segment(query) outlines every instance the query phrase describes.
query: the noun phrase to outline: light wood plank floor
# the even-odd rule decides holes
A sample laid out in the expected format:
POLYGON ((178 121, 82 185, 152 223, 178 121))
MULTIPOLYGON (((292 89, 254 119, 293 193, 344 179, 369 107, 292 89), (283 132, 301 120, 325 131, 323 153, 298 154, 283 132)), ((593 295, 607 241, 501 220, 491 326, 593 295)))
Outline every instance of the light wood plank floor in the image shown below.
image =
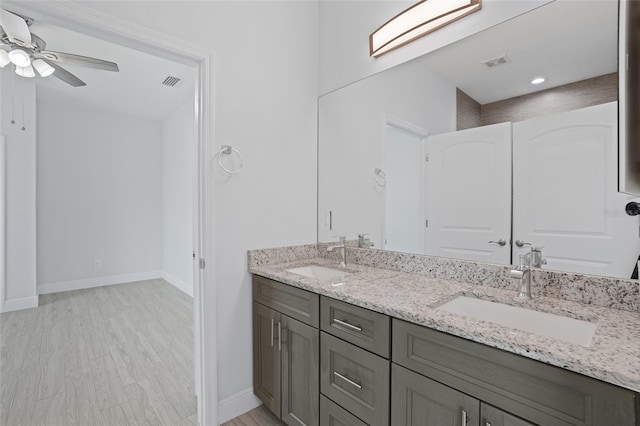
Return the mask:
POLYGON ((263 405, 262 405, 250 411, 221 425, 222 426, 282 426, 286 425, 276 417, 263 405))
POLYGON ((192 299, 163 280, 149 280, 138 282, 40 296, 39 308, 0 314, 0 385, 1 403, 0 424, 7 426, 19 425, 88 426, 160 425, 183 426, 197 424, 193 361, 193 314, 192 299))

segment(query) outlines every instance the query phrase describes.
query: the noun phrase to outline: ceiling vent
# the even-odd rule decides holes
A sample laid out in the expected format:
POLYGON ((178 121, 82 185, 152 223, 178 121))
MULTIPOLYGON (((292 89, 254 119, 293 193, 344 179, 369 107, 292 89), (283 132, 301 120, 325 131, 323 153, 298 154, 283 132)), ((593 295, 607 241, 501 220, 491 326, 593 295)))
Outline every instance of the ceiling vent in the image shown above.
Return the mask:
POLYGON ((181 80, 180 78, 173 76, 167 76, 162 83, 162 85, 173 87, 177 85, 181 80))
POLYGON ((503 55, 498 57, 487 60, 482 62, 486 67, 488 69, 492 69, 496 67, 510 63, 511 63, 511 60, 506 56, 508 55, 503 55))

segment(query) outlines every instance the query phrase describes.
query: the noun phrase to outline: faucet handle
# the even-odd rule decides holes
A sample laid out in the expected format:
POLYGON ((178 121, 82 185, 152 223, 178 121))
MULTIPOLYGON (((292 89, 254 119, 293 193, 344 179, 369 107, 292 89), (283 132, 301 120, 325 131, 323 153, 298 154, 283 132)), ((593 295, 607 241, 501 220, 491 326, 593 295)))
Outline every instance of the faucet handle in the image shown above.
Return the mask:
POLYGON ((339 243, 342 244, 344 244, 346 241, 346 236, 333 236, 333 238, 339 239, 339 243))

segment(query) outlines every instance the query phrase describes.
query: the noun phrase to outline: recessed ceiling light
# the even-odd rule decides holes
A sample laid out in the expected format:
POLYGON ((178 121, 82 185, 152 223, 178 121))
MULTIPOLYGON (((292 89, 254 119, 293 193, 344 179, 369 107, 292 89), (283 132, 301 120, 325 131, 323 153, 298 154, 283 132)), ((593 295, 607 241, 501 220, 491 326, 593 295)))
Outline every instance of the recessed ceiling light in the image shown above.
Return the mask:
POLYGON ((535 77, 531 82, 531 84, 536 85, 540 84, 546 81, 544 77, 535 77))

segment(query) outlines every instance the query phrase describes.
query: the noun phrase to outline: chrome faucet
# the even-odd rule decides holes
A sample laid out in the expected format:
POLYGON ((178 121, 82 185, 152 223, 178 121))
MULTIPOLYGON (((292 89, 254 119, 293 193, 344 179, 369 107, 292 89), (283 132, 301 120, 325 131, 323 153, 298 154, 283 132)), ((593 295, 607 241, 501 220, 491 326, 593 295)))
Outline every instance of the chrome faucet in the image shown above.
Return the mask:
POLYGON ((510 271, 510 277, 515 278, 520 280, 520 289, 517 297, 518 299, 529 300, 532 298, 531 293, 531 252, 519 255, 519 262, 518 266, 514 269, 510 271))
POLYGON ((510 277, 515 278, 520 280, 520 289, 517 298, 525 300, 529 300, 532 299, 531 291, 532 275, 532 268, 540 268, 547 263, 546 259, 542 258, 542 254, 541 247, 534 246, 529 243, 524 243, 518 246, 528 245, 532 248, 528 253, 519 255, 519 263, 517 267, 510 271, 510 277))
POLYGON ((346 267, 346 237, 344 236, 340 236, 339 239, 339 244, 330 246, 327 249, 328 252, 332 252, 335 249, 340 249, 340 262, 339 266, 342 267, 346 267))
POLYGON ((370 234, 358 234, 358 248, 370 248, 374 246, 374 243, 366 236, 370 234))

